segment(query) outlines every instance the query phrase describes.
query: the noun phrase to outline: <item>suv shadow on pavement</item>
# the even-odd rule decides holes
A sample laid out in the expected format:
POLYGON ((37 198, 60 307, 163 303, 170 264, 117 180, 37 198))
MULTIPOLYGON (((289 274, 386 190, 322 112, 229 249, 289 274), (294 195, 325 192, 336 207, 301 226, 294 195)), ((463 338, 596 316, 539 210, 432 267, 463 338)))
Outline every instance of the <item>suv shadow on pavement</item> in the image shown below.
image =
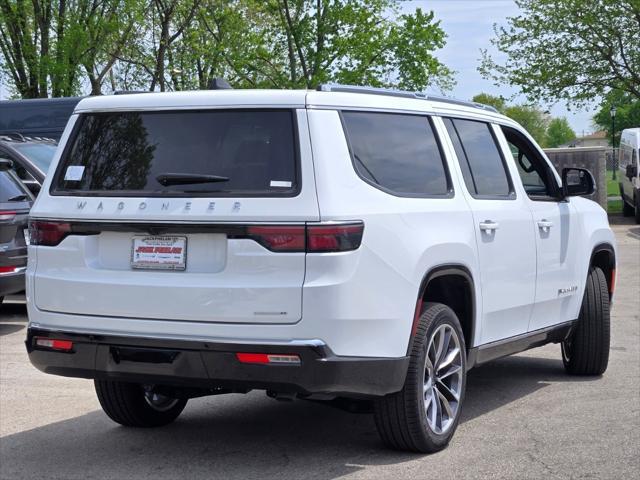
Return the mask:
MULTIPOLYGON (((260 391, 245 396, 233 395, 197 399, 191 403, 177 423, 158 429, 128 429, 113 425, 102 411, 97 411, 2 438, 2 457, 9 460, 0 467, 0 476, 4 478, 35 478, 54 471, 62 478, 104 476, 106 471, 115 478, 176 478, 187 473, 189 478, 209 477, 228 478, 309 478, 332 479, 372 466, 401 464, 421 458, 437 467, 435 455, 431 459, 412 454, 387 450, 377 436, 372 415, 355 415, 311 402, 277 402, 266 398, 260 391)), ((468 402, 462 418, 462 424, 518 401, 556 382, 590 381, 592 379, 565 376, 561 360, 527 356, 516 356, 499 360, 471 371, 468 380, 468 402)), ((447 453, 457 449, 455 439, 447 453)))

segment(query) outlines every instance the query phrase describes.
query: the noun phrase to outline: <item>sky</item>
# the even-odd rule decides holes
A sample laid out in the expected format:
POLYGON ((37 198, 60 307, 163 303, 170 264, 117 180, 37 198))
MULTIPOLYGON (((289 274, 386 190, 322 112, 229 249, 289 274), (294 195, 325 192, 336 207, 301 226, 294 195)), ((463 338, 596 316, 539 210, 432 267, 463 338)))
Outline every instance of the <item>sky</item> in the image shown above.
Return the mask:
MULTIPOLYGON (((447 66, 457 72, 455 76, 457 84, 449 95, 460 99, 469 100, 478 93, 483 92, 507 98, 519 94, 519 88, 506 85, 495 86, 492 81, 483 79, 478 70, 481 49, 487 49, 493 58, 500 63, 506 57, 491 46, 490 40, 494 37, 493 24, 507 25, 507 17, 518 15, 519 10, 513 0, 417 0, 403 2, 403 11, 410 12, 419 7, 425 11, 434 10, 436 20, 441 20, 441 26, 448 36, 446 46, 435 53, 436 57, 447 66)), ((595 113, 595 105, 589 109, 569 111, 564 103, 553 105, 541 104, 542 110, 549 110, 553 117, 566 117, 578 136, 594 131, 591 118, 595 113)), ((519 95, 513 101, 517 103, 525 103, 526 99, 519 95)))

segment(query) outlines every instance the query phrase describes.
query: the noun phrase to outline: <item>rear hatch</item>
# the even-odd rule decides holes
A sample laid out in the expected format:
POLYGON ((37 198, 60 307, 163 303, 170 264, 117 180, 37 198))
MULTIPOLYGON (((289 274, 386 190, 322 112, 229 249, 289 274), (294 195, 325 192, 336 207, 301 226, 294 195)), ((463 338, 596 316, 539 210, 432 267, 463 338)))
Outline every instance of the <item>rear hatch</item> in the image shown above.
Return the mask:
POLYGON ((319 220, 308 141, 299 123, 307 120, 304 110, 273 109, 231 110, 206 110, 84 113, 78 118, 45 197, 38 202, 49 214, 31 221, 32 242, 38 245, 34 293, 36 306, 42 310, 65 313, 132 318, 231 323, 296 323, 301 317, 302 288, 305 272, 305 222, 319 220), (63 220, 48 217, 63 210, 63 220))
POLYGON ((29 211, 33 198, 29 192, 20 182, 13 172, 8 170, 0 170, 0 276, 13 274, 23 269, 27 263, 27 254, 28 232, 27 228, 29 211))

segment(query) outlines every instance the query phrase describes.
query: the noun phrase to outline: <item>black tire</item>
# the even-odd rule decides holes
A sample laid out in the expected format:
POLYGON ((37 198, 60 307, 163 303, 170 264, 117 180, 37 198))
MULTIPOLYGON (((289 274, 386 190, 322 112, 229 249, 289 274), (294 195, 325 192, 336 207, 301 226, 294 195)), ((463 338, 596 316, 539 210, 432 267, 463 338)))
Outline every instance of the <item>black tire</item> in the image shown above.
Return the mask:
POLYGON ((635 210, 633 206, 628 204, 623 198, 623 208, 622 210, 623 216, 628 217, 632 216, 635 214, 635 210))
POLYGON ((597 267, 591 267, 587 279, 585 292, 578 320, 574 330, 569 338, 562 343, 562 352, 563 362, 567 373, 574 375, 601 375, 606 371, 608 364, 610 341, 610 326, 609 293, 606 279, 602 270, 597 267))
MULTIPOLYGON (((437 303, 425 303, 425 309, 420 318, 410 354, 410 361, 404 386, 401 391, 376 400, 374 407, 375 422, 379 433, 386 446, 398 450, 426 453, 431 453, 441 450, 447 446, 456 430, 459 421, 466 385, 466 350, 463 333, 457 316, 448 306, 437 303), (437 330, 444 325, 450 326, 445 331, 454 332, 457 337, 460 351, 459 359, 450 365, 459 364, 461 375, 455 374, 457 388, 459 388, 459 395, 455 412, 446 430, 439 433, 432 429, 427 418, 427 407, 425 407, 425 394, 423 389, 426 381, 426 355, 430 340, 437 330)), ((433 414, 434 401, 428 403, 433 414)))
POLYGON ((180 414, 186 406, 187 400, 183 399, 172 399, 167 397, 155 396, 157 406, 152 405, 152 400, 141 385, 137 384, 105 380, 95 380, 94 385, 101 406, 105 413, 115 422, 125 426, 134 427, 157 427, 166 425, 174 421, 180 414))
POLYGON ((640 224, 640 192, 636 194, 635 201, 635 220, 637 224, 640 224))
POLYGON ((622 184, 619 184, 620 195, 621 195, 623 205, 622 212, 625 217, 633 216, 635 212, 634 206, 627 203, 623 194, 623 189, 622 184))

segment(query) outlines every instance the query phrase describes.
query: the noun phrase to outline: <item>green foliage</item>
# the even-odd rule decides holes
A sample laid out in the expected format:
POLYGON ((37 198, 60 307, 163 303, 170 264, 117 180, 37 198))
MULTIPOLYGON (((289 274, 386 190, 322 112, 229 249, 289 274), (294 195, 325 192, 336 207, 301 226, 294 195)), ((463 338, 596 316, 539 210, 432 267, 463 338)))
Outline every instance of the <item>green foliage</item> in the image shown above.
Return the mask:
POLYGON ((11 88, 22 98, 32 98, 54 96, 70 96, 80 93, 83 81, 83 67, 94 94, 100 93, 100 85, 126 44, 133 36, 134 11, 141 17, 144 10, 141 0, 62 0, 56 1, 0 0, 0 67, 11 88))
POLYGON ((505 108, 504 113, 505 115, 522 125, 536 141, 539 144, 544 148, 546 145, 546 132, 549 121, 548 117, 539 109, 533 106, 525 105, 513 105, 505 108))
POLYGON ((549 123, 546 133, 546 147, 554 148, 567 143, 575 139, 576 135, 570 126, 569 123, 565 117, 553 118, 549 123))
POLYGON ((492 106, 501 113, 514 120, 524 127, 540 146, 545 147, 554 147, 575 138, 575 133, 571 129, 566 118, 560 118, 550 119, 549 115, 536 106, 523 104, 509 105, 505 98, 492 95, 485 93, 481 93, 473 96, 472 101, 492 106))
POLYGON ((214 77, 225 77, 235 88, 312 88, 323 82, 339 82, 359 85, 390 86, 420 91, 431 85, 445 91, 453 86, 453 73, 432 54, 445 45, 446 35, 432 13, 418 9, 412 14, 402 14, 398 0, 78 0, 72 1, 0 0, 0 65, 10 86, 21 97, 74 95, 90 84, 92 94, 101 94, 107 85, 112 89, 178 90, 206 88, 214 77))
POLYGON ((612 122, 610 111, 612 105, 616 105, 615 130, 616 146, 619 145, 621 131, 627 128, 631 128, 640 127, 640 99, 629 94, 618 90, 612 90, 606 94, 600 106, 600 108, 593 118, 594 124, 602 130, 606 131, 611 144, 612 122))
POLYGON ((486 77, 503 83, 519 86, 531 102, 553 102, 564 100, 579 106, 587 103, 613 89, 621 91, 640 99, 640 2, 636 0, 515 0, 523 14, 508 18, 508 27, 494 27, 496 37, 491 43, 508 58, 504 64, 498 64, 484 51, 480 72, 486 77))

